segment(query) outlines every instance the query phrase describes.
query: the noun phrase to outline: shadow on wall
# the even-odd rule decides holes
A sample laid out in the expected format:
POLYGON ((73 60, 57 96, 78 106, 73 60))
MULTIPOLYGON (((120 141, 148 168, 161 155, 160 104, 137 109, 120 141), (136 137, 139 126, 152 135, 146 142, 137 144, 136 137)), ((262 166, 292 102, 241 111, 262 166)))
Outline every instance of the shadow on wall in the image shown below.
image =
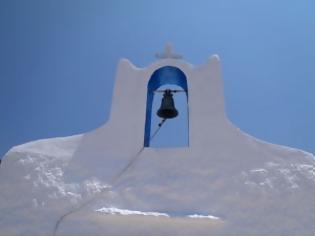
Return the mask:
POLYGON ((202 236, 207 236, 211 233, 217 232, 224 224, 224 222, 220 220, 200 219, 182 218, 174 218, 150 216, 135 216, 109 215, 104 215, 97 213, 82 212, 69 218, 60 229, 60 235, 74 235, 73 229, 76 229, 75 235, 90 235, 99 236, 103 235, 120 236, 128 235, 131 236, 146 235, 155 236, 159 236, 163 235, 168 236, 178 235, 185 236, 197 235, 202 236))

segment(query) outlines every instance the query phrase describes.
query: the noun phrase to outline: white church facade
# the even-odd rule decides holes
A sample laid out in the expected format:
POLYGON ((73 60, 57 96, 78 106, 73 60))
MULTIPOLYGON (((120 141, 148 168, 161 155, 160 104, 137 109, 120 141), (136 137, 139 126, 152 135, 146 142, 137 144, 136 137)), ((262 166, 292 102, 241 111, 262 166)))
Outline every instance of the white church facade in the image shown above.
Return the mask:
MULTIPOLYGON (((179 55, 172 52, 171 47, 167 46, 164 53, 157 54, 157 60, 144 68, 138 68, 127 59, 123 59, 119 62, 116 75, 110 118, 105 124, 93 131, 69 137, 57 138, 35 141, 12 148, 5 156, 0 171, 0 210, 1 214, 0 229, 8 235, 114 235, 215 235, 219 236, 246 235, 270 235, 311 236, 315 231, 314 225, 315 219, 315 160, 312 154, 296 149, 273 144, 259 140, 243 132, 229 121, 225 112, 223 83, 219 56, 212 55, 203 65, 196 66, 188 63, 179 55), (151 124, 157 111, 153 108, 153 101, 157 91, 164 93, 168 86, 177 86, 185 99, 187 121, 184 126, 187 131, 187 145, 162 148, 151 146, 151 140, 156 131, 151 124)), ((182 115, 173 111, 169 118, 182 115)), ((176 90, 171 96, 176 97, 176 90)))

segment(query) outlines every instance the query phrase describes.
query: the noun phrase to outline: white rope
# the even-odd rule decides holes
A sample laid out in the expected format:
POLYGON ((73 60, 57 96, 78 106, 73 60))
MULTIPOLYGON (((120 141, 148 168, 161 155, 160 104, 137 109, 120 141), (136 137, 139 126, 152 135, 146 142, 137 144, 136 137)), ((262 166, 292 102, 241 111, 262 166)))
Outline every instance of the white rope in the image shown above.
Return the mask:
MULTIPOLYGON (((140 150, 133 156, 125 167, 114 176, 110 182, 111 183, 109 188, 105 188, 95 195, 90 199, 78 206, 78 207, 71 210, 64 214, 56 221, 53 232, 53 236, 56 236, 57 234, 58 229, 61 224, 65 219, 67 217, 70 215, 79 211, 86 206, 103 195, 105 193, 106 193, 116 185, 118 181, 134 164, 137 161, 145 147, 143 145, 140 150)), ((155 137, 167 119, 163 119, 158 125, 157 129, 155 131, 150 138, 150 142, 155 137)))

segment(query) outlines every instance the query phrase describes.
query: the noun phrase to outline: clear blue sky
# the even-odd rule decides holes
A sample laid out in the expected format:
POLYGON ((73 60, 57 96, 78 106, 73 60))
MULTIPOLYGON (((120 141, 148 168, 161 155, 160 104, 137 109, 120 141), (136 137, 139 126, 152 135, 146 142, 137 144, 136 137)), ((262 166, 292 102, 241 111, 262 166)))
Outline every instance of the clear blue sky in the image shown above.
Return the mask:
POLYGON ((236 1, 216 0, 196 0, 192 1, 176 0, 135 0, 131 1, 115 0, 0 0, 0 157, 12 146, 36 139, 76 134, 96 128, 107 120, 109 113, 115 72, 118 60, 124 56, 139 66, 146 66, 154 60, 154 53, 163 49, 165 43, 169 41, 173 42, 178 52, 184 55, 187 61, 196 64, 204 63, 209 55, 216 53, 221 56, 225 88, 226 108, 229 118, 242 129, 255 136, 268 141, 300 148, 315 153, 315 13, 315 1, 311 0, 292 1, 288 0, 242 0, 236 1))

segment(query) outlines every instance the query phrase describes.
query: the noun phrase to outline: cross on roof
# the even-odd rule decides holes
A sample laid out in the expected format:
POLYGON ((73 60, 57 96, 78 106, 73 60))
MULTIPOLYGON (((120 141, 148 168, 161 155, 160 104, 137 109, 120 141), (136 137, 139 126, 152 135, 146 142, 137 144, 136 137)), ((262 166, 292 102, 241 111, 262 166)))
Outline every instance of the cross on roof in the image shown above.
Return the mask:
POLYGON ((168 58, 177 59, 182 59, 183 57, 184 56, 174 53, 173 52, 173 47, 171 43, 167 43, 165 46, 164 52, 160 53, 156 53, 155 56, 158 59, 164 59, 168 58))

